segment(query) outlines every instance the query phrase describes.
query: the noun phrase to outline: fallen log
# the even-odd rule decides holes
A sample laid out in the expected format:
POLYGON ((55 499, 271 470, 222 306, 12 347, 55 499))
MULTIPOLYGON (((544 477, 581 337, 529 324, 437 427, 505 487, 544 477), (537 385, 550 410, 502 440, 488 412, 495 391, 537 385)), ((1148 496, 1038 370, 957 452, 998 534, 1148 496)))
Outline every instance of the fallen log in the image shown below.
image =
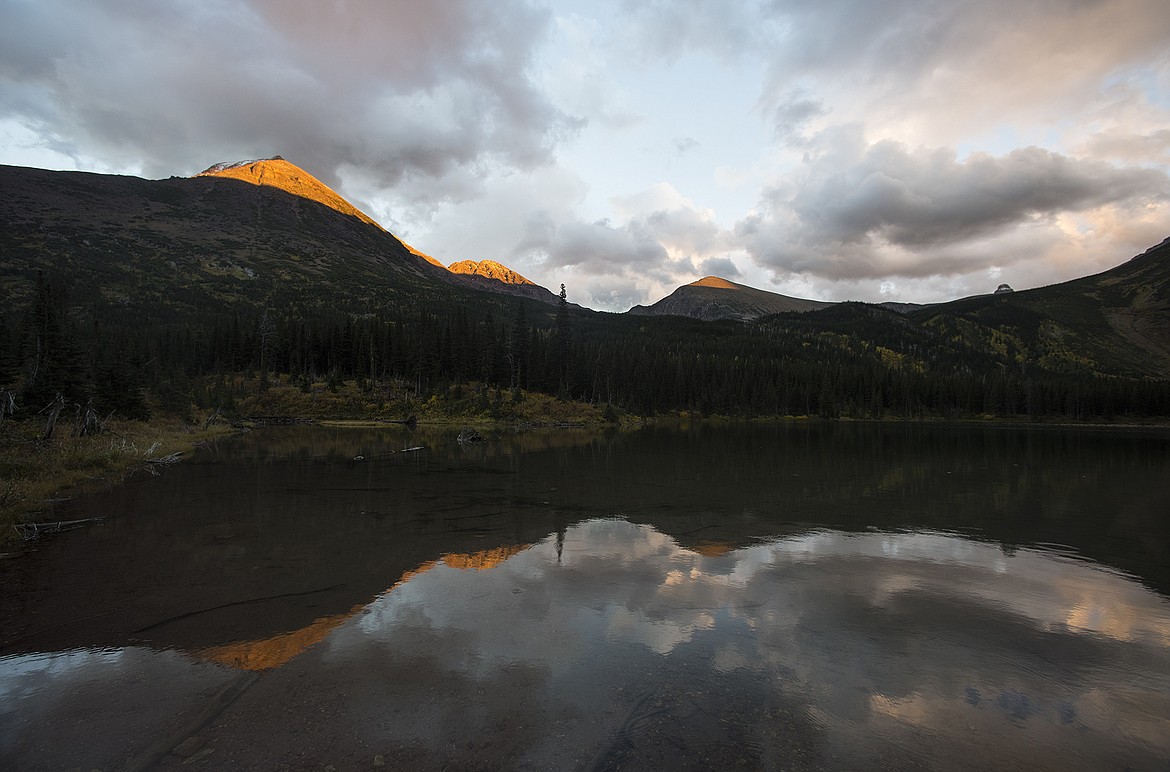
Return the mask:
POLYGON ((103 516, 71 520, 42 523, 24 523, 14 524, 14 528, 24 541, 29 541, 39 538, 42 534, 57 533, 81 527, 88 524, 104 522, 107 518, 103 516))
POLYGON ((173 465, 180 462, 183 455, 181 451, 177 451, 168 455, 156 458, 145 459, 144 463, 147 470, 153 475, 157 476, 159 474, 158 467, 173 465))

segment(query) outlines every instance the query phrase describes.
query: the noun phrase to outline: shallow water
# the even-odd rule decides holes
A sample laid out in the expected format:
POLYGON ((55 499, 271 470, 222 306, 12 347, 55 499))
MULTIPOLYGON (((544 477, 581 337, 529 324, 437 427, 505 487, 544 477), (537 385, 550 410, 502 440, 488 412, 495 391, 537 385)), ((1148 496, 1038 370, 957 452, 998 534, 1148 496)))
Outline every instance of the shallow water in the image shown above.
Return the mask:
POLYGON ((369 768, 378 760, 393 768, 1164 769, 1170 761, 1170 437, 1158 432, 846 424, 708 427, 607 434, 574 430, 495 434, 480 446, 461 447, 451 430, 280 428, 218 443, 192 461, 61 508, 60 518, 107 515, 107 523, 47 540, 26 558, 0 562, 6 592, 0 610, 0 766, 7 768, 369 768))

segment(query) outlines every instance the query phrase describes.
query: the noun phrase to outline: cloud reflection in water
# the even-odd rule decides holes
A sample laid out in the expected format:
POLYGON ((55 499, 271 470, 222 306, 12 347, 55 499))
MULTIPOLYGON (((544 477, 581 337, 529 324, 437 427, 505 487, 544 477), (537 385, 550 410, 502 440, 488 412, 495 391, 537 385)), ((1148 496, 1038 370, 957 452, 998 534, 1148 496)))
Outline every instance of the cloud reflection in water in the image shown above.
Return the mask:
MULTIPOLYGON (((486 570, 468 571, 439 563, 379 598, 356 620, 329 637, 321 656, 333 664, 376 656, 394 657, 424 639, 438 669, 486 683, 510 667, 545 674, 524 687, 543 691, 536 703, 591 682, 656 679, 666 692, 696 678, 765 684, 777 697, 800 705, 806 719, 822 729, 833 758, 845 758, 880 737, 931 763, 952 763, 996 737, 994 748, 978 750, 983 763, 999 754, 1015 763, 1053 764, 1129 758, 1138 765, 1170 754, 1170 606, 1166 599, 1124 576, 1060 553, 1024 548, 1007 554, 996 545, 949 534, 818 531, 737 549, 688 549, 648 526, 601 518, 579 524, 548 538, 486 570), (936 741, 930 750, 907 749, 922 732, 936 741)), ((580 708, 602 714, 605 705, 587 701, 580 708)), ((710 716, 718 716, 731 706, 709 703, 710 716)))

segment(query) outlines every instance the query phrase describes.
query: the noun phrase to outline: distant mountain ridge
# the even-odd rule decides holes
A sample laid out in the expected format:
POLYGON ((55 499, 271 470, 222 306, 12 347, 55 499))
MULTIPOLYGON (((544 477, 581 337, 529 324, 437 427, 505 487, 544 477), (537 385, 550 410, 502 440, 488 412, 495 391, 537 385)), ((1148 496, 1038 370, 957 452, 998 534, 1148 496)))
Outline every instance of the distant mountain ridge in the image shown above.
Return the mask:
POLYGON ((776 313, 813 311, 829 307, 833 303, 791 297, 754 288, 714 276, 708 276, 678 288, 668 296, 649 306, 637 305, 627 311, 630 315, 653 316, 673 315, 703 320, 731 319, 745 321, 776 313))

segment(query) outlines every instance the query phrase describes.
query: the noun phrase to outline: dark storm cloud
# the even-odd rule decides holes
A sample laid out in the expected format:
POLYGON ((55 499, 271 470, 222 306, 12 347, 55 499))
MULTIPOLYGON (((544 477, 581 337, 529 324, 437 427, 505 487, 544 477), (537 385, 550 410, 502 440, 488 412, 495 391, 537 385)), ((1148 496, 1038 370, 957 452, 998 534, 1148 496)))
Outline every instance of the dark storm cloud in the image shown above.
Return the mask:
POLYGON ((844 130, 823 138, 820 153, 807 155, 798 179, 769 191, 759 212, 739 222, 736 232, 753 255, 768 267, 841 279, 887 275, 916 276, 965 273, 1005 259, 1000 255, 985 253, 974 261, 953 257, 956 245, 1005 233, 1024 225, 1107 206, 1137 206, 1170 199, 1170 180, 1162 170, 1117 167, 1103 162, 1075 159, 1035 147, 1020 148, 998 157, 979 153, 960 161, 950 149, 913 150, 891 140, 866 145, 857 130, 844 130), (890 246, 918 258, 901 265, 881 258, 877 251, 890 246))
POLYGON ((170 1, 93 3, 53 0, 34 3, 6 0, 0 4, 0 111, 51 140, 54 148, 69 155, 98 157, 158 175, 196 171, 212 162, 280 153, 334 183, 346 166, 359 168, 385 186, 407 176, 439 178, 460 166, 529 168, 549 162, 553 144, 578 124, 555 108, 529 78, 534 49, 545 33, 550 15, 523 2, 481 2, 474 0, 438 3, 283 0, 229 0, 207 4, 170 1))

